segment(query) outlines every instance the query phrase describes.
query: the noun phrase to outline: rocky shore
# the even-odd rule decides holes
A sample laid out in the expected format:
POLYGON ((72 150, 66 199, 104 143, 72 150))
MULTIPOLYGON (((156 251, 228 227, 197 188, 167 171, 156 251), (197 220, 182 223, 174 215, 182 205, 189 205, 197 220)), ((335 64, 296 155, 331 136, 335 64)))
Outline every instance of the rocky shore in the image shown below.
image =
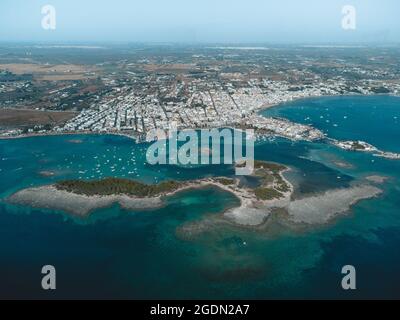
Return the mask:
POLYGON ((163 202, 160 197, 146 198, 137 198, 125 195, 97 196, 99 195, 88 196, 57 189, 54 185, 50 185, 33 188, 23 189, 7 198, 7 203, 30 206, 36 208, 42 208, 54 210, 59 210, 67 212, 73 215, 83 217, 98 209, 108 207, 115 203, 119 203, 124 208, 129 210, 152 209, 163 206, 163 202))
MULTIPOLYGON (((364 181, 347 188, 329 190, 325 193, 308 195, 300 199, 292 199, 294 187, 284 176, 285 172, 290 169, 281 165, 258 161, 255 165, 254 177, 260 180, 258 187, 242 185, 238 178, 215 177, 184 182, 173 190, 163 192, 158 195, 141 197, 130 194, 109 194, 105 195, 95 194, 88 195, 61 189, 56 185, 51 185, 24 189, 15 193, 6 199, 8 203, 63 211, 79 217, 85 217, 97 209, 108 207, 117 203, 123 208, 129 210, 138 210, 155 209, 165 205, 165 199, 184 190, 209 187, 213 186, 234 194, 240 201, 240 205, 222 212, 219 217, 227 223, 245 227, 256 227, 264 224, 277 209, 285 213, 283 216, 286 223, 304 225, 319 225, 328 223, 339 215, 348 211, 351 206, 362 200, 372 198, 381 194, 383 190, 370 183, 382 183, 386 180, 382 177, 372 176, 364 181)), ((204 217, 204 221, 193 223, 192 227, 197 228, 203 223, 209 224, 204 217)), ((190 232, 190 223, 184 227, 190 232)))

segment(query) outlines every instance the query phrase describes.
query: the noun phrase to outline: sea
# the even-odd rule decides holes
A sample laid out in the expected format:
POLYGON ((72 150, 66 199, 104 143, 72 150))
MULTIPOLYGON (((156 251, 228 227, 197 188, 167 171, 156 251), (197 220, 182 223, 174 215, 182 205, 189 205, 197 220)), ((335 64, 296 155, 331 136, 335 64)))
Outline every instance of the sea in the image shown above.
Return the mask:
MULTIPOLYGON (((255 149, 255 159, 283 163, 292 169, 285 175, 296 187, 295 197, 302 197, 338 188, 345 188, 374 174, 388 178, 380 187, 384 192, 380 197, 361 201, 326 225, 309 228, 290 229, 278 224, 273 230, 260 228, 243 228, 232 225, 215 226, 192 238, 183 238, 177 230, 185 224, 222 213, 226 209, 238 205, 238 199, 231 194, 213 187, 181 192, 168 199, 165 206, 156 210, 128 211, 116 205, 98 210, 85 218, 74 217, 64 212, 8 204, 5 199, 16 191, 29 187, 49 184, 64 179, 99 179, 111 176, 134 179, 148 183, 170 180, 187 180, 216 176, 235 176, 234 167, 227 165, 204 165, 187 167, 176 165, 148 165, 145 155, 148 145, 123 136, 105 135, 60 135, 0 140, 0 298, 37 299, 309 299, 400 298, 400 161, 379 158, 367 153, 346 151, 325 143, 295 142, 280 138, 257 141, 255 149), (56 270, 56 290, 44 291, 41 286, 43 265, 53 265, 56 270), (341 285, 344 265, 353 265, 356 271, 356 290, 344 290, 341 285)), ((284 117, 293 121, 315 126, 330 137, 343 140, 364 140, 385 151, 400 152, 400 98, 391 96, 345 96, 306 99, 288 103, 262 111, 265 116, 284 117)))

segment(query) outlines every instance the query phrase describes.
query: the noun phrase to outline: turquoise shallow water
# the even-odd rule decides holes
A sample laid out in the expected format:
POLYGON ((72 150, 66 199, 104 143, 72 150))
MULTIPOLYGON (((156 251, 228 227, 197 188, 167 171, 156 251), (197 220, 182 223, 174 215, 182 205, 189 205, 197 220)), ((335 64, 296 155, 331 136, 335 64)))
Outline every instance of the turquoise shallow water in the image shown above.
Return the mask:
MULTIPOLYGON (((372 173, 391 177, 382 187, 385 192, 380 198, 359 202, 349 214, 338 219, 331 225, 300 233, 286 230, 270 233, 220 226, 191 241, 181 239, 175 231, 186 222, 217 214, 228 207, 238 203, 231 194, 213 188, 184 192, 169 199, 166 207, 154 211, 128 212, 116 206, 96 211, 89 219, 75 219, 63 213, 9 205, 0 201, 0 297, 100 298, 321 298, 400 297, 400 279, 397 274, 400 264, 398 249, 400 242, 400 162, 377 158, 367 154, 346 152, 325 144, 294 143, 282 139, 261 143, 256 145, 256 158, 284 163, 293 169, 289 176, 297 186, 297 196, 345 186, 372 173), (57 290, 51 293, 40 290, 41 266, 51 264, 57 268, 57 290), (344 264, 353 264, 357 270, 357 291, 348 292, 340 289, 341 269, 344 264), (338 163, 346 163, 345 169, 338 163)), ((46 184, 65 178, 83 178, 88 179, 109 176, 129 177, 150 183, 168 179, 189 179, 214 175, 231 176, 234 172, 230 166, 203 166, 189 169, 176 166, 149 166, 145 162, 146 145, 136 144, 126 137, 110 136, 81 135, 77 136, 54 136, 0 141, 0 198, 28 186, 46 184), (54 176, 45 176, 46 171, 55 172, 54 176)), ((299 121, 309 117, 319 119, 318 112, 325 116, 339 111, 334 127, 323 121, 314 124, 335 138, 355 138, 361 129, 363 139, 387 150, 396 151, 398 144, 393 139, 399 132, 395 119, 400 99, 389 97, 347 97, 305 100, 267 111, 299 121), (385 114, 384 126, 381 118, 376 116, 374 104, 385 114), (356 130, 348 136, 348 121, 352 121, 356 130), (341 108, 345 109, 346 119, 342 113, 341 108), (350 111, 359 116, 349 116, 350 111), (367 122, 370 129, 364 130, 367 122)))

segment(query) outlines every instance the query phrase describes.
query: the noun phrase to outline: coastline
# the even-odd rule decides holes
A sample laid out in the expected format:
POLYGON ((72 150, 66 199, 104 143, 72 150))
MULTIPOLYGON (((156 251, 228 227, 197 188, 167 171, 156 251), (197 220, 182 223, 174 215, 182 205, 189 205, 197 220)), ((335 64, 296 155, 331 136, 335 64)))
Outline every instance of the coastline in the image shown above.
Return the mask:
MULTIPOLYGON (((294 228, 309 226, 317 226, 329 224, 339 216, 347 213, 352 206, 363 200, 377 197, 384 192, 375 185, 387 181, 384 177, 375 176, 346 188, 332 189, 322 193, 309 195, 303 198, 293 200, 292 195, 294 191, 293 185, 282 175, 291 168, 287 168, 279 173, 281 177, 290 188, 279 197, 267 200, 259 199, 252 188, 239 186, 239 180, 235 178, 234 183, 227 185, 220 181, 225 177, 209 178, 185 182, 182 186, 175 190, 150 197, 140 197, 124 194, 102 195, 85 195, 59 189, 54 185, 49 185, 29 188, 18 191, 4 200, 10 204, 55 210, 59 210, 84 219, 97 209, 109 207, 117 203, 126 210, 153 210, 166 206, 166 199, 182 192, 210 187, 216 187, 235 196, 239 201, 239 205, 222 210, 218 215, 224 223, 236 226, 255 229, 260 227, 273 217, 278 218, 284 225, 294 228), (284 214, 275 215, 277 209, 281 210, 284 214)), ((206 229, 213 224, 207 217, 201 220, 189 223, 185 226, 186 232, 192 233, 194 228, 206 229)))
MULTIPOLYGON (((287 214, 285 218, 287 223, 319 225, 328 223, 337 216, 347 211, 352 206, 362 200, 372 198, 381 194, 382 190, 367 184, 346 189, 329 190, 328 192, 293 201, 290 199, 295 188, 282 174, 290 168, 283 171, 279 175, 289 187, 289 191, 283 193, 282 198, 270 200, 259 200, 249 189, 237 187, 237 183, 233 186, 228 186, 217 182, 215 177, 188 182, 177 190, 153 198, 142 198, 123 195, 99 196, 85 196, 58 190, 51 186, 24 189, 14 194, 7 199, 10 203, 29 205, 39 208, 59 209, 81 217, 85 217, 95 210, 110 206, 115 203, 119 203, 124 208, 130 210, 155 209, 165 205, 164 198, 169 197, 186 190, 195 189, 211 186, 217 187, 232 194, 239 199, 241 205, 225 210, 221 213, 224 219, 236 225, 251 227, 256 227, 265 223, 277 208, 285 210, 287 214), (305 214, 305 204, 308 200, 312 202, 317 211, 313 213, 313 218, 305 214), (338 198, 345 203, 334 208, 331 207, 331 201, 338 198), (353 192, 351 198, 346 198, 347 194, 342 191, 353 192), (324 213, 318 214, 318 209, 325 209, 324 213)), ((111 135, 124 136, 136 140, 135 137, 118 132, 57 132, 37 134, 30 134, 12 137, 0 137, 0 139, 15 139, 42 136, 104 135, 111 135)), ((260 111, 279 106, 286 103, 323 97, 345 97, 350 95, 324 95, 320 96, 304 97, 281 103, 263 105, 260 111)), ((376 178, 368 182, 384 183, 380 179, 376 178)), ((372 96, 368 95, 353 94, 352 96, 372 96)), ((383 96, 393 96, 385 94, 383 96)))
POLYGON ((125 195, 99 196, 87 196, 61 190, 58 189, 51 185, 24 189, 15 193, 7 198, 6 201, 11 204, 29 206, 36 208, 41 208, 55 210, 61 210, 74 216, 85 217, 95 210, 109 207, 115 203, 119 203, 124 208, 129 210, 148 209, 155 209, 161 207, 163 204, 159 197, 149 198, 139 198, 129 197, 125 195))
MULTIPOLYGON (((137 189, 125 189, 130 193, 109 194, 110 188, 107 183, 112 183, 113 187, 136 181, 125 179, 106 182, 108 187, 105 189, 100 189, 84 183, 77 184, 73 181, 62 182, 44 186, 26 188, 16 192, 8 197, 6 201, 13 204, 29 205, 38 208, 47 208, 56 209, 68 212, 72 214, 84 217, 94 210, 100 208, 106 207, 114 203, 118 203, 129 209, 156 208, 164 204, 164 199, 175 195, 180 192, 192 189, 203 188, 209 186, 213 186, 225 191, 233 194, 240 202, 239 210, 245 208, 250 208, 255 203, 260 203, 260 199, 257 199, 255 189, 239 186, 240 180, 237 178, 215 177, 180 182, 180 185, 164 190, 158 191, 152 196, 145 196, 140 192, 135 190, 143 188, 147 186, 136 183, 133 187, 137 189), (104 190, 96 194, 94 190, 104 190), (66 190, 65 185, 71 186, 66 190)), ((293 186, 286 179, 283 175, 289 168, 270 162, 257 162, 257 166, 252 176, 258 179, 262 178, 260 174, 268 176, 270 180, 267 184, 263 183, 262 186, 273 191, 282 184, 286 184, 287 190, 283 192, 279 193, 275 191, 278 195, 274 194, 274 198, 290 198, 293 191, 293 186)), ((98 180, 104 186, 105 180, 98 180)))
MULTIPOLYGON (((5 136, 0 133, 0 140, 15 139, 34 137, 47 136, 79 135, 111 135, 124 136, 135 140, 136 141, 140 135, 139 133, 128 134, 121 131, 107 131, 103 132, 97 131, 91 131, 83 130, 81 131, 74 131, 52 132, 30 133, 23 134, 10 136, 5 136)), ((394 97, 400 97, 399 95, 393 94, 367 94, 348 93, 344 94, 338 94, 334 95, 330 94, 324 95, 313 95, 301 97, 295 97, 290 100, 272 103, 264 103, 254 109, 259 115, 261 112, 272 108, 277 108, 285 104, 290 103, 306 100, 322 98, 347 97, 351 97, 355 96, 360 97, 383 96, 394 97)), ((198 130, 202 128, 189 128, 187 129, 198 130)))
POLYGON ((267 104, 266 106, 259 109, 259 112, 272 108, 279 107, 282 105, 289 103, 295 102, 304 101, 321 98, 336 98, 357 97, 370 97, 379 96, 396 97, 400 98, 400 95, 385 93, 364 94, 352 93, 347 93, 345 94, 338 94, 334 95, 330 94, 324 95, 319 95, 304 97, 294 98, 294 99, 269 105, 267 104))
POLYGON ((108 135, 121 136, 129 138, 135 141, 136 142, 138 138, 137 136, 122 133, 116 132, 98 132, 92 131, 94 132, 82 131, 77 131, 73 132, 60 132, 38 133, 31 133, 14 136, 1 136, 0 134, 0 140, 25 139, 24 138, 44 137, 49 136, 64 136, 85 135, 104 136, 108 135))
MULTIPOLYGON (((310 129, 312 129, 316 132, 317 136, 312 137, 312 139, 307 139, 307 137, 302 137, 307 141, 321 141, 325 143, 331 144, 339 148, 350 151, 365 152, 371 153, 377 157, 381 157, 392 160, 400 160, 400 154, 393 152, 381 150, 374 146, 364 141, 340 141, 329 137, 321 131, 311 126, 310 129), (353 144, 358 144, 366 147, 362 149, 351 148, 353 144)), ((86 135, 99 135, 97 136, 107 135, 122 136, 131 139, 137 143, 141 143, 140 134, 135 132, 130 134, 119 131, 106 131, 102 132, 96 131, 89 131, 85 130, 83 131, 47 132, 22 134, 9 136, 0 134, 0 140, 17 139, 51 136, 86 135)), ((255 113, 260 116, 261 112, 273 108, 278 108, 286 104, 304 100, 323 98, 332 98, 336 97, 340 98, 356 96, 361 97, 379 96, 396 97, 400 97, 395 94, 370 94, 346 93, 348 94, 324 95, 313 95, 301 97, 295 97, 289 100, 275 103, 266 103, 254 108, 255 113)), ((283 135, 275 131, 274 136, 281 137, 291 140, 296 140, 299 138, 283 135)), ((293 125, 303 125, 299 123, 294 123, 284 118, 285 121, 287 121, 293 125)), ((238 128, 227 125, 227 126, 234 130, 238 128)), ((262 128, 259 133, 261 136, 264 134, 262 128)), ((202 128, 190 128, 193 130, 197 130, 202 128)))
POLYGON ((53 185, 48 185, 23 189, 18 191, 4 199, 8 203, 15 205, 30 206, 36 208, 40 208, 63 211, 72 215, 84 218, 88 216, 94 211, 100 209, 109 207, 117 202, 123 208, 129 210, 151 210, 160 208, 165 205, 165 199, 173 196, 185 191, 200 189, 208 187, 216 187, 222 190, 230 192, 240 200, 239 195, 230 189, 225 187, 217 182, 209 179, 199 181, 193 182, 189 182, 178 189, 158 196, 150 197, 137 197, 123 194, 107 195, 93 195, 89 196, 85 195, 58 189, 53 185))
MULTIPOLYGON (((0 135, 0 140, 16 139, 20 139, 33 137, 50 136, 76 135, 109 135, 124 136, 132 139, 136 141, 137 140, 136 133, 133 135, 125 134, 121 132, 117 132, 109 131, 105 132, 89 131, 91 132, 85 131, 74 131, 72 132, 62 132, 30 133, 13 136, 4 136, 0 135)), ((266 103, 254 109, 259 113, 270 108, 278 107, 283 104, 297 101, 317 98, 324 97, 353 96, 349 94, 344 95, 318 95, 306 97, 301 97, 286 101, 274 103, 266 103)), ((370 96, 369 94, 364 96, 370 96)), ((363 96, 362 94, 358 96, 363 96)))

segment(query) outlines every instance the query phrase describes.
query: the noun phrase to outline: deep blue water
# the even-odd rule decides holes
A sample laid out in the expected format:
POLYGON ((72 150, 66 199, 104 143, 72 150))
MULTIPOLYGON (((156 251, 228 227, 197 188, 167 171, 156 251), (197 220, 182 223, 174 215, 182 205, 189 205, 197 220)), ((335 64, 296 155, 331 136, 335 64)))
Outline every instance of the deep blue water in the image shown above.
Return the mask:
MULTIPOLYGON (((399 247, 400 243, 400 162, 378 158, 368 154, 347 152, 325 144, 295 143, 279 139, 273 142, 260 143, 256 147, 256 158, 284 163, 294 169, 288 176, 297 186, 297 196, 345 186, 373 173, 391 177, 382 187, 385 192, 380 198, 359 202, 350 212, 330 225, 303 232, 285 230, 272 234, 265 232, 218 226, 196 239, 184 241, 175 231, 184 223, 219 213, 226 208, 237 204, 237 200, 228 193, 212 188, 181 193, 168 200, 167 207, 153 211, 129 212, 115 206, 97 211, 87 219, 73 218, 64 213, 9 205, 0 201, 0 298, 243 298, 400 298, 400 278, 397 272, 400 267, 399 247), (41 266, 51 264, 57 268, 57 291, 47 293, 40 288, 41 266), (341 289, 341 267, 346 264, 353 264, 357 271, 357 290, 349 292, 341 289), (339 166, 337 162, 346 162, 346 167, 339 166)), ((146 145, 136 144, 126 137, 82 135, 42 137, 0 141, 0 199, 24 187, 49 183, 66 178, 78 178, 89 179, 110 176, 128 177, 150 183, 168 179, 189 179, 214 175, 233 175, 233 169, 228 166, 203 166, 189 169, 176 166, 150 166, 145 163, 146 145), (42 171, 53 171, 55 176, 44 176, 42 171)), ((400 131, 395 118, 399 111, 399 97, 363 97, 324 98, 300 101, 267 111, 296 121, 311 122, 333 137, 351 139, 359 137, 385 150, 397 151, 400 131), (330 118, 336 127, 321 119, 319 114, 330 118)))

